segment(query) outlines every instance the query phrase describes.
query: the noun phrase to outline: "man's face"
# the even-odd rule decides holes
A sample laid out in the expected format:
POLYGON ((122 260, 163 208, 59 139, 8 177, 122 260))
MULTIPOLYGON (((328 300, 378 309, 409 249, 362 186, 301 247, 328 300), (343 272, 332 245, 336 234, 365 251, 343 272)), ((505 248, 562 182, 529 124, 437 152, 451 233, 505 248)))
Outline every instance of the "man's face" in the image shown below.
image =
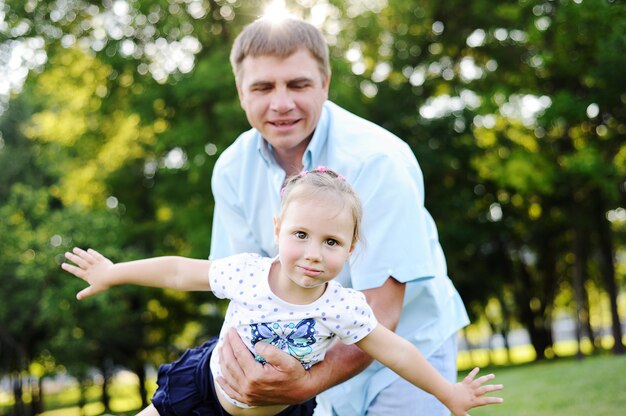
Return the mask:
POLYGON ((301 49, 286 58, 271 56, 246 57, 243 61, 237 87, 241 104, 252 127, 256 128, 275 149, 279 157, 301 157, 318 123, 323 105, 328 96, 329 79, 324 79, 316 61, 306 49, 301 49))

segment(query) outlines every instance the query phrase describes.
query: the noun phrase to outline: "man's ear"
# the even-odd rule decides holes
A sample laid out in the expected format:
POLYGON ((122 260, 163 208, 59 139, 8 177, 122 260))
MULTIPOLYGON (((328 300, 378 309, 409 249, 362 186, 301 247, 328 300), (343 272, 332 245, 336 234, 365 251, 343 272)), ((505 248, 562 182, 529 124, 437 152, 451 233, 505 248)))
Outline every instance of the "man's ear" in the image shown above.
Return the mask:
POLYGON ((240 86, 238 82, 236 84, 236 88, 238 95, 241 108, 245 111, 244 100, 244 94, 241 86, 240 86))
POLYGON ((327 101, 328 99, 328 95, 331 79, 331 74, 330 71, 328 75, 325 79, 322 86, 325 92, 325 97, 327 101))

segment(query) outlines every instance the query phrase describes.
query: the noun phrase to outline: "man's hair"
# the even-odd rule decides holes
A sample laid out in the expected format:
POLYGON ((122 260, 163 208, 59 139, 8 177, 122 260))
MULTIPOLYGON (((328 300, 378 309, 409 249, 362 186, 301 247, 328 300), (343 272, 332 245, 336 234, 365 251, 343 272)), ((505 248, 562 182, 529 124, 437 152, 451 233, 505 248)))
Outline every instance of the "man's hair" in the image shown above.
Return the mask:
POLYGON ((295 18, 288 18, 278 21, 273 21, 269 19, 261 18, 246 26, 236 39, 231 50, 230 61, 237 83, 241 79, 242 71, 242 62, 248 56, 256 57, 261 56, 273 56, 281 58, 287 58, 301 48, 306 48, 317 62, 324 81, 330 77, 330 69, 328 47, 327 43, 319 29, 309 23, 295 18))

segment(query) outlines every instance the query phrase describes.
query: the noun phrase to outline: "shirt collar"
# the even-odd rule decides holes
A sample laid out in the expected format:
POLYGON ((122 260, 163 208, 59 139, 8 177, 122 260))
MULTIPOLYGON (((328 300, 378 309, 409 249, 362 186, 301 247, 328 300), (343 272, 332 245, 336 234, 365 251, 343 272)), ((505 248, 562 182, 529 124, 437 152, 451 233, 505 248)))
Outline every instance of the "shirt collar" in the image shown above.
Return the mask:
MULTIPOLYGON (((311 170, 317 166, 321 154, 327 142, 328 136, 329 120, 330 116, 327 107, 327 103, 325 103, 322 109, 321 115, 312 138, 303 155, 302 162, 304 170, 311 170)), ((260 155, 267 165, 277 165, 273 152, 272 146, 264 139, 258 131, 256 132, 257 144, 257 149, 260 155)))
POLYGON ((329 121, 330 116, 327 108, 327 104, 325 102, 318 123, 312 138, 302 158, 303 168, 310 171, 318 166, 322 152, 326 145, 328 139, 329 121))
POLYGON ((265 161, 266 165, 276 164, 274 159, 272 149, 271 151, 271 146, 261 135, 257 130, 255 134, 257 142, 257 149, 262 159, 265 161))

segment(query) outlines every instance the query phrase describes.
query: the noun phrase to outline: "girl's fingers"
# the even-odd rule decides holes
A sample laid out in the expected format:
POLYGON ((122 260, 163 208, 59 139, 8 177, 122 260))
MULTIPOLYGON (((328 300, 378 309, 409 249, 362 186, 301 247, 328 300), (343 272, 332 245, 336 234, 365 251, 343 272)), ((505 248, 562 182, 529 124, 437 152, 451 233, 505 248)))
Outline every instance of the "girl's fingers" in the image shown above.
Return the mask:
POLYGON ((464 381, 469 382, 471 382, 477 374, 479 372, 479 368, 477 367, 473 368, 470 373, 465 377, 464 381))
POLYGON ((86 288, 77 293, 76 298, 79 300, 81 300, 91 296, 95 294, 93 289, 92 286, 90 286, 86 288))
POLYGON ((68 263, 62 263, 61 267, 66 271, 84 280, 84 270, 81 268, 68 263))
POLYGON ((84 250, 76 246, 73 250, 74 254, 80 255, 79 256, 90 264, 94 263, 95 260, 93 256, 86 250, 84 250))
POLYGON ((94 262, 93 257, 84 250, 75 246, 70 253, 66 253, 66 257, 75 263, 80 267, 84 268, 88 266, 94 262))
POLYGON ((498 397, 484 396, 479 399, 476 404, 475 407, 484 406, 494 404, 498 404, 503 403, 504 400, 502 398, 498 397))
POLYGON ((106 258, 101 254, 100 253, 93 249, 89 248, 87 251, 88 254, 92 256, 95 260, 99 261, 106 260, 106 258))
POLYGON ((502 390, 504 385, 500 384, 492 384, 488 385, 482 386, 476 390, 477 394, 482 396, 482 395, 496 391, 502 390))
POLYGON ((480 377, 473 382, 474 384, 481 385, 495 378, 495 375, 492 373, 480 377))
POLYGON ((93 265, 103 261, 107 261, 108 259, 95 250, 92 249, 84 250, 78 247, 74 247, 71 252, 66 252, 65 255, 66 258, 74 263, 82 269, 86 269, 93 265))
POLYGON ((66 252, 64 257, 81 268, 85 268, 89 266, 89 263, 79 254, 74 253, 76 252, 66 252))

